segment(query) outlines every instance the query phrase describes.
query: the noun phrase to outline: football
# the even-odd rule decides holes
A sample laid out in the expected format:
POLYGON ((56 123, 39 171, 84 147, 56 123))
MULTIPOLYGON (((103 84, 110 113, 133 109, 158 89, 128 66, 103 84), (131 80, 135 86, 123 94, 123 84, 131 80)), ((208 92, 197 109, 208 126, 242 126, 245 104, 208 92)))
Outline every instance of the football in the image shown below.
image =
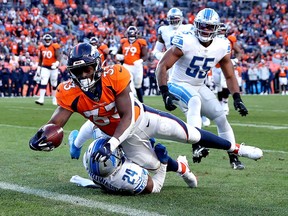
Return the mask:
POLYGON ((64 134, 63 132, 63 128, 57 125, 53 124, 47 124, 43 126, 43 136, 46 136, 47 138, 47 142, 51 142, 54 147, 57 148, 62 142, 64 134))

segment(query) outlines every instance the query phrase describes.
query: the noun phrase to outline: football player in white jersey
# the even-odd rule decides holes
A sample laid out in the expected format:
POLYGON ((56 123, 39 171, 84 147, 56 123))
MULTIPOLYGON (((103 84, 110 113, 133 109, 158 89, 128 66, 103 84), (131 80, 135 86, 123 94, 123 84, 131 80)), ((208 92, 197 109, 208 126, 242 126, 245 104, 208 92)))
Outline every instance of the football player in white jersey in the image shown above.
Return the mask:
POLYGON ((168 11, 167 16, 167 20, 169 24, 170 25, 164 25, 159 27, 157 32, 158 34, 157 40, 154 48, 152 52, 156 59, 160 60, 164 54, 165 51, 169 49, 172 45, 172 41, 173 37, 178 33, 176 32, 182 32, 182 31, 186 32, 190 31, 193 27, 193 25, 189 24, 182 24, 183 18, 183 14, 181 10, 177 8, 172 8, 168 11))
MULTIPOLYGON (((216 123, 219 136, 235 144, 235 138, 233 130, 227 120, 226 116, 220 103, 213 92, 203 83, 209 70, 219 62, 225 76, 228 88, 233 96, 235 109, 243 116, 247 115, 248 111, 241 99, 239 92, 239 87, 234 72, 232 63, 230 57, 231 48, 228 39, 223 37, 216 37, 218 28, 220 23, 220 19, 218 15, 213 9, 205 8, 196 15, 194 22, 195 32, 182 33, 173 37, 172 43, 173 45, 170 49, 166 51, 164 55, 161 59, 156 70, 158 84, 167 110, 171 111, 177 108, 175 103, 183 110, 187 109, 186 115, 187 123, 201 129, 201 114, 206 116, 216 123), (169 81, 167 81, 167 70, 172 68, 172 72, 169 76, 169 81)), ((239 161, 235 155, 229 154, 231 164, 232 168, 237 169, 232 163, 239 161)), ((201 155, 198 155, 198 159, 193 162, 201 162, 201 155)))
MULTIPOLYGON (((169 24, 169 25, 160 26, 157 32, 158 34, 157 40, 154 48, 152 52, 154 56, 157 60, 160 60, 164 54, 166 50, 168 50, 172 45, 172 38, 180 32, 190 32, 195 27, 191 24, 182 24, 183 20, 183 14, 181 10, 177 8, 174 7, 169 10, 167 14, 167 20, 169 24)), ((204 126, 209 126, 210 124, 210 120, 204 116, 202 116, 202 121, 204 126)), ((167 71, 170 73, 171 71, 172 70, 167 71)), ((187 112, 184 109, 183 112, 187 112)))
POLYGON ((166 147, 159 143, 153 148, 158 158, 161 163, 160 167, 154 175, 151 175, 147 169, 143 168, 129 160, 124 153, 119 147, 114 150, 109 159, 104 162, 99 162, 95 160, 96 152, 109 140, 105 138, 98 138, 90 144, 83 157, 83 164, 89 176, 93 182, 78 176, 73 176, 70 181, 79 185, 87 187, 93 187, 98 186, 104 190, 111 193, 116 193, 132 195, 152 193, 159 193, 165 181, 167 164, 170 158, 167 152, 166 147))

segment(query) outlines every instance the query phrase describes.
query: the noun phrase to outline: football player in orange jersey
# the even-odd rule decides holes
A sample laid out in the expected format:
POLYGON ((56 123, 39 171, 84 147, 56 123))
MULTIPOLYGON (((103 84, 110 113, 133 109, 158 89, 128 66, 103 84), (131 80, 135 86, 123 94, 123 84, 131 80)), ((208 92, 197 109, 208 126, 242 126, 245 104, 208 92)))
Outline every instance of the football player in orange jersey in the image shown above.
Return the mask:
POLYGON ((106 57, 109 53, 109 49, 107 45, 103 43, 100 43, 98 38, 96 37, 91 37, 89 41, 91 45, 96 46, 101 56, 101 58, 102 64, 106 65, 105 62, 106 57))
MULTIPOLYGON (((128 159, 149 170, 156 170, 160 167, 160 163, 150 141, 153 137, 158 138, 186 143, 191 145, 196 143, 202 146, 227 150, 235 154, 257 160, 262 157, 262 151, 257 148, 243 145, 233 144, 207 131, 196 128, 187 124, 183 121, 172 114, 160 111, 143 104, 136 99, 131 90, 130 84, 131 76, 128 70, 124 67, 118 64, 101 68, 101 62, 100 55, 96 48, 88 43, 80 43, 73 48, 70 53, 67 67, 73 80, 62 83, 58 86, 56 95, 58 106, 47 123, 55 124, 63 127, 67 122, 73 113, 76 112, 93 122, 109 139, 107 143, 98 150, 93 156, 96 161, 106 161, 120 144, 128 159)), ((167 165, 167 171, 173 171, 180 174, 189 187, 197 187, 197 180, 193 173, 190 171, 186 157, 184 155, 177 160, 169 159, 167 165)), ((43 151, 50 151, 54 149, 53 144, 46 141, 41 127, 34 136, 29 140, 29 145, 32 150, 43 151)))
POLYGON ((124 61, 123 66, 128 69, 132 76, 134 85, 138 99, 142 102, 143 102, 143 92, 142 88, 143 74, 143 61, 146 61, 148 57, 148 51, 147 44, 146 40, 142 38, 138 38, 138 33, 139 35, 138 29, 134 26, 129 26, 126 33, 128 38, 124 38, 120 40, 120 46, 117 56, 116 54, 116 59, 120 61, 124 61))
POLYGON ((52 103, 55 105, 57 105, 55 94, 57 86, 58 74, 58 68, 60 64, 60 45, 57 43, 53 43, 51 34, 45 34, 43 37, 43 43, 39 48, 39 61, 37 71, 35 75, 34 80, 39 83, 40 92, 40 96, 38 100, 35 101, 36 104, 42 105, 44 104, 44 100, 49 79, 50 79, 50 83, 52 87, 52 98, 53 96, 52 103))

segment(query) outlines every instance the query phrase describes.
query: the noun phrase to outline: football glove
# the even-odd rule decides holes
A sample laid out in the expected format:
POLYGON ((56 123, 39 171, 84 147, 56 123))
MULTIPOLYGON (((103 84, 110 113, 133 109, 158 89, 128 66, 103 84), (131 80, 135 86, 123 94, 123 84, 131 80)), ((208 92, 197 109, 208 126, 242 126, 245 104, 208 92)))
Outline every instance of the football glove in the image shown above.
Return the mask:
POLYGON ((161 163, 166 164, 168 163, 169 158, 167 150, 165 146, 159 143, 155 146, 154 150, 157 156, 157 157, 161 163))
POLYGON ((61 62, 57 61, 53 63, 52 64, 51 69, 53 69, 53 70, 58 68, 60 64, 60 63, 61 62))
POLYGON ((112 153, 111 150, 110 143, 106 143, 106 144, 102 146, 102 147, 98 149, 99 150, 92 155, 92 156, 94 159, 94 161, 101 162, 106 162, 110 157, 112 153))
POLYGON ((209 154, 209 149, 198 145, 193 145, 193 153, 192 160, 193 158, 193 163, 200 163, 202 158, 204 157, 205 159, 209 154))
POLYGON ((248 111, 243 102, 241 98, 239 93, 234 93, 233 96, 234 102, 234 106, 235 110, 239 112, 241 116, 245 116, 248 115, 248 111))
POLYGON ((54 149, 54 145, 53 147, 52 142, 48 142, 45 140, 47 140, 46 136, 43 135, 43 128, 39 129, 35 135, 31 138, 29 142, 29 146, 32 150, 39 151, 51 151, 54 149))
POLYGON ((34 81, 39 84, 41 80, 41 67, 37 67, 37 70, 33 78, 34 81))
POLYGON ((174 103, 174 101, 179 101, 179 99, 177 99, 174 95, 169 92, 168 87, 169 86, 163 85, 159 87, 160 89, 160 91, 162 95, 165 106, 165 107, 168 111, 172 111, 176 109, 177 107, 174 103))

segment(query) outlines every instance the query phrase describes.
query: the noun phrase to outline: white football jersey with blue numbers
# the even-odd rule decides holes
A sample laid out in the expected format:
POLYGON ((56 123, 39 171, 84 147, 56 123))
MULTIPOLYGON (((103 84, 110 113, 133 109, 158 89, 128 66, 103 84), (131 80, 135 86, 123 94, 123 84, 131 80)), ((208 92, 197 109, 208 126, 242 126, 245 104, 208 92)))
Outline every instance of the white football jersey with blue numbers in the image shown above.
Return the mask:
POLYGON ((181 24, 177 29, 173 29, 173 27, 171 26, 160 26, 158 30, 158 35, 161 35, 163 40, 164 40, 165 44, 164 44, 167 51, 172 45, 172 40, 175 35, 179 32, 188 32, 192 30, 193 26, 192 24, 181 24))
POLYGON ((125 158, 125 161, 123 161, 121 166, 113 173, 110 176, 106 177, 102 177, 94 175, 90 173, 89 174, 94 183, 98 184, 99 185, 105 190, 109 192, 113 192, 117 193, 118 192, 132 194, 138 194, 140 193, 146 188, 148 180, 148 171, 145 169, 125 158))
POLYGON ((183 82, 188 83, 194 86, 199 86, 203 84, 209 70, 217 64, 225 55, 230 54, 231 50, 230 43, 228 39, 224 37, 215 37, 210 45, 207 47, 202 46, 199 41, 193 33, 194 32, 183 32, 173 37, 172 44, 181 49, 184 55, 174 64, 172 68, 172 72, 169 77, 169 81, 174 82, 183 82))

